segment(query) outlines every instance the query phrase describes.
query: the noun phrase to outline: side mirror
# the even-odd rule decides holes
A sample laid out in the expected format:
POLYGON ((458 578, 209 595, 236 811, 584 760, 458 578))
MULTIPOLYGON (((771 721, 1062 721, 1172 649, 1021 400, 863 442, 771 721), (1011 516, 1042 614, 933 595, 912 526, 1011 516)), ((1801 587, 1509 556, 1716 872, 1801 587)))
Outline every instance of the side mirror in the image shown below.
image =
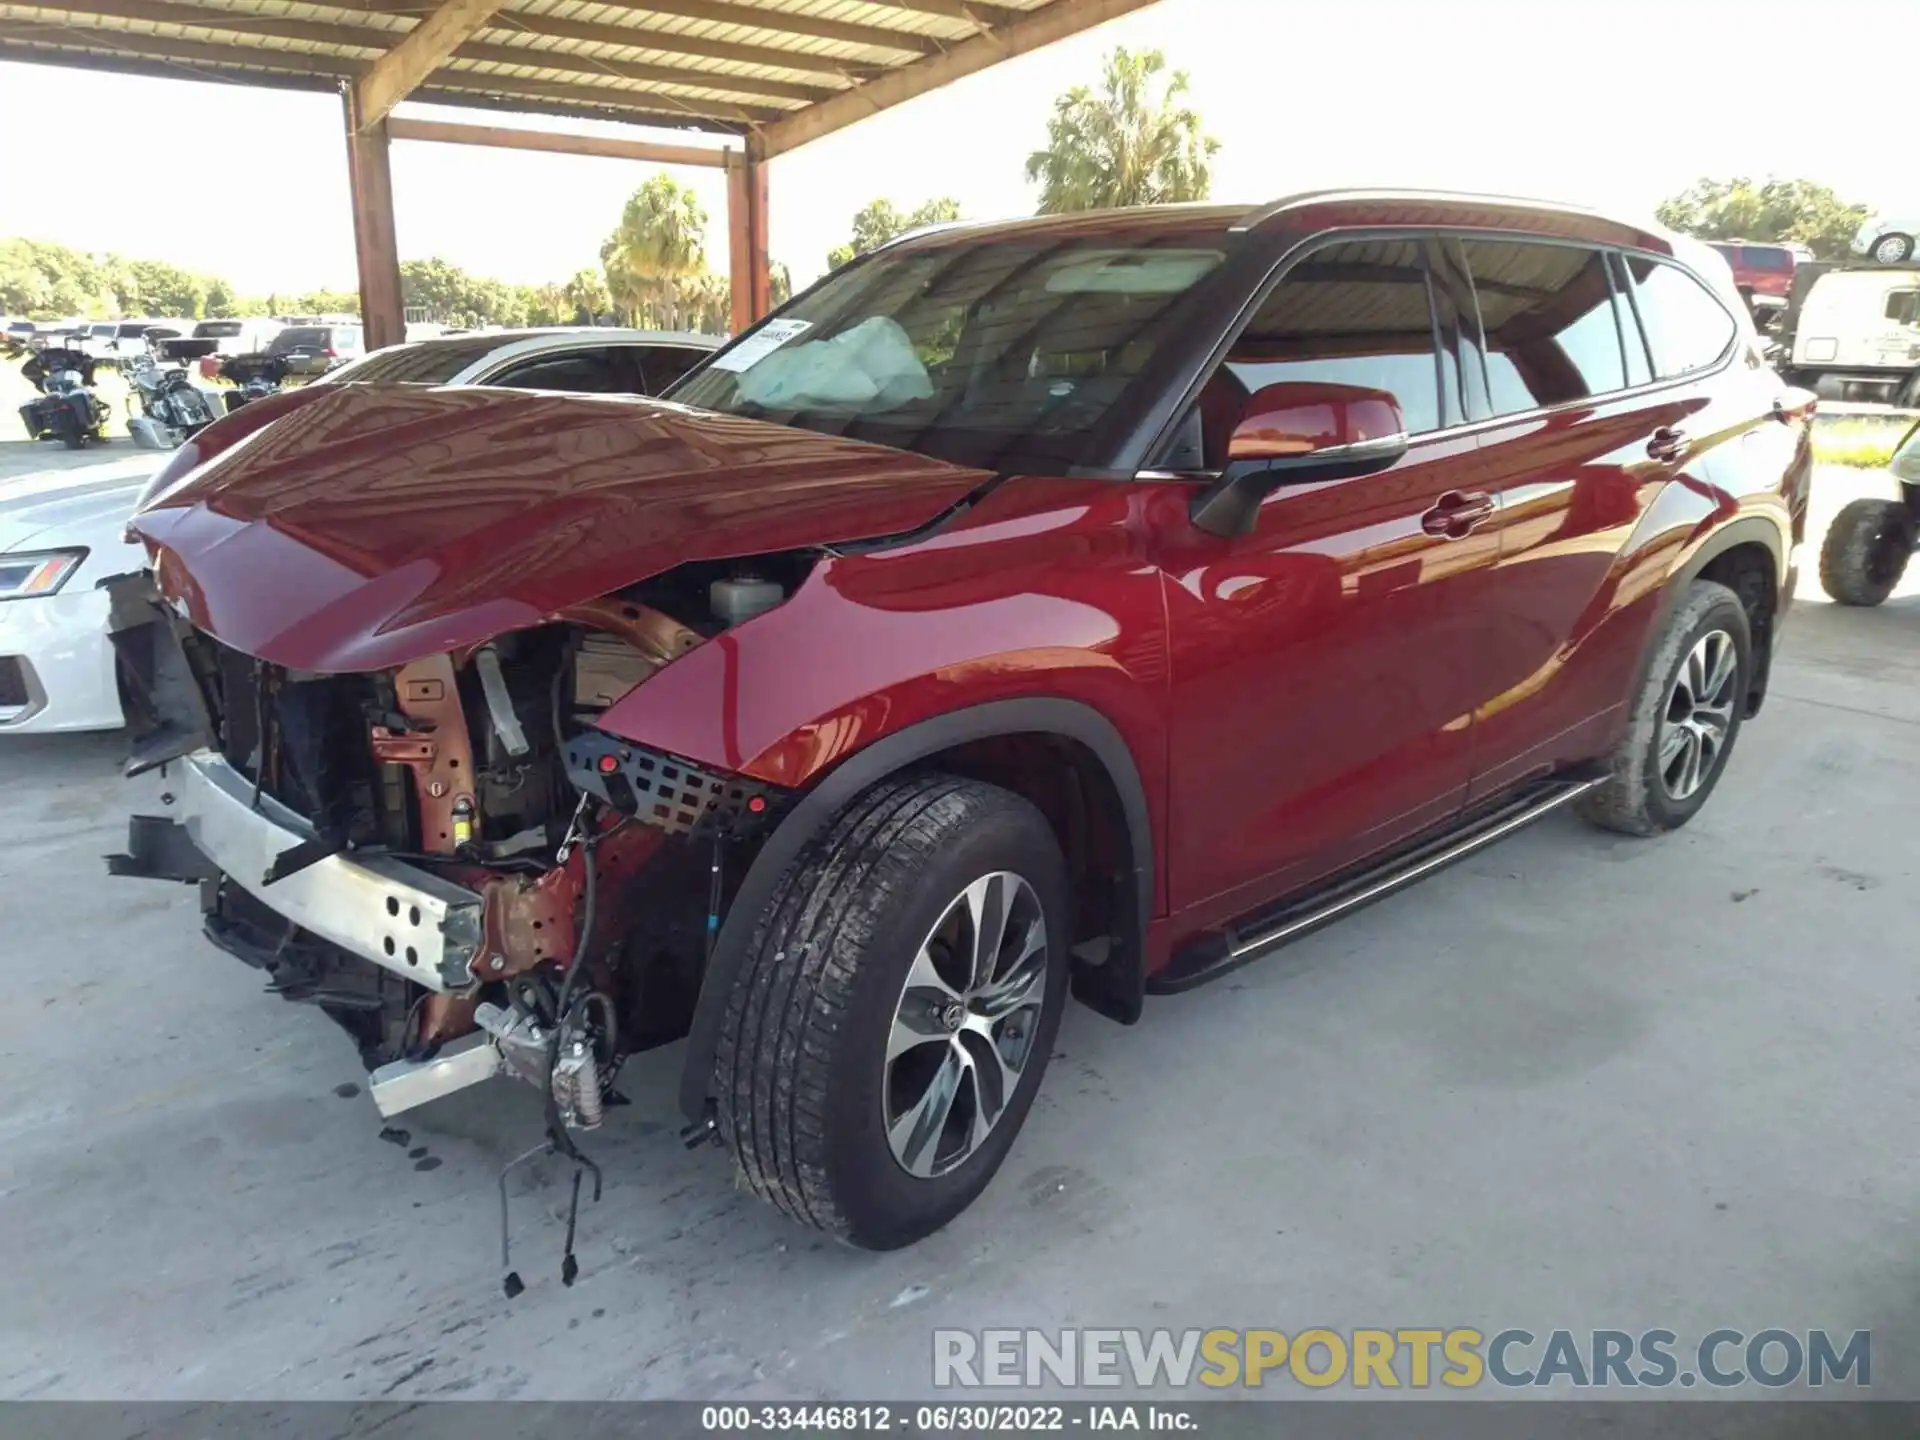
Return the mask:
POLYGON ((1267 386, 1252 395, 1229 441, 1228 462, 1217 481, 1195 498, 1190 507, 1190 523, 1209 533, 1231 538, 1251 530, 1262 499, 1279 485, 1353 477, 1386 469, 1407 453, 1408 439, 1401 407, 1392 393, 1367 387, 1321 382, 1288 382, 1267 386))

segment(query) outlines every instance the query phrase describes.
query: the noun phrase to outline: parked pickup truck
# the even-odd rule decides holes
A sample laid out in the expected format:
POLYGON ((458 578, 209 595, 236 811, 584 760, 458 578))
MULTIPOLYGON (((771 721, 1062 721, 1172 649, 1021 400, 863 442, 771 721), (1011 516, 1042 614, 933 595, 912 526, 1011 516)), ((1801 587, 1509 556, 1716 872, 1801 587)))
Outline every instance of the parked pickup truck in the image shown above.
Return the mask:
POLYGON ((267 319, 214 319, 200 322, 194 326, 190 335, 165 342, 163 350, 165 360, 180 363, 201 359, 210 355, 231 356, 264 352, 283 328, 280 322, 267 319))

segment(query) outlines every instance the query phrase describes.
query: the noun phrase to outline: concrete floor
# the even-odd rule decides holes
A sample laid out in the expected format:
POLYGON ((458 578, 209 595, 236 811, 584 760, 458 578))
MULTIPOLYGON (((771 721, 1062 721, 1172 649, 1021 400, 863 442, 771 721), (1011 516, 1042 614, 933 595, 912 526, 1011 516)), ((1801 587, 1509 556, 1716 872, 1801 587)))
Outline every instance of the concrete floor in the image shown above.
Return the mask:
MULTIPOLYGON (((350 1045, 319 1016, 262 993, 257 976, 202 943, 187 889, 104 879, 98 856, 121 845, 128 806, 157 787, 117 780, 118 738, 15 739, 0 748, 0 933, 12 938, 0 1035, 0 1397, 911 1397, 930 1393, 930 1330, 937 1326, 1436 1326, 1667 1329, 1873 1328, 1875 1394, 1920 1395, 1920 1132, 1920 977, 1912 966, 1920 770, 1920 573, 1899 599, 1868 613, 1822 604, 1814 583, 1792 620, 1767 713, 1744 733, 1725 784, 1687 831, 1650 843, 1606 837, 1562 816, 1214 986, 1154 1004, 1133 1030, 1074 1010, 1028 1127, 984 1200, 948 1230, 907 1253, 871 1256, 819 1241, 732 1188, 724 1154, 680 1149, 668 1099, 678 1048, 637 1061, 623 1085, 638 1102, 589 1143, 609 1169, 606 1198, 581 1216, 579 1284, 559 1285, 561 1176, 517 1184, 516 1262, 531 1288, 511 1303, 499 1293, 494 1176, 537 1132, 533 1091, 501 1084, 408 1118, 409 1144, 384 1141, 350 1045)), ((1817 487, 1822 517, 1874 480, 1833 471, 1817 487)))

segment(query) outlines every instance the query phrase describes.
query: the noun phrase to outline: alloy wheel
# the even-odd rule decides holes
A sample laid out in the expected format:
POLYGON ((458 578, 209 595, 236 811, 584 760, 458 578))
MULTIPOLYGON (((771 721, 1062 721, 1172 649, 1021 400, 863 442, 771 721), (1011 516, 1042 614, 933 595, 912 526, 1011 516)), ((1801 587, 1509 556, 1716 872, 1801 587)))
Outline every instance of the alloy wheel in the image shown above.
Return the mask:
POLYGON ((1873 246, 1872 258, 1883 264, 1897 264, 1906 260, 1911 252, 1913 243, 1908 236, 1897 234, 1880 237, 1873 246))
POLYGON ((948 1173, 977 1152, 1005 1113, 1031 1057, 1045 999, 1049 955, 1044 913, 1033 887, 1018 874, 997 871, 974 881, 951 901, 917 951, 898 1002, 888 1035, 882 1100, 890 1147, 897 1163, 911 1175, 925 1179, 948 1173))
POLYGON ((1723 630, 1712 630, 1696 643, 1677 673, 1663 713, 1658 742, 1658 764, 1663 784, 1672 801, 1686 801, 1711 779, 1725 753, 1732 726, 1738 674, 1738 653, 1732 636, 1723 630))

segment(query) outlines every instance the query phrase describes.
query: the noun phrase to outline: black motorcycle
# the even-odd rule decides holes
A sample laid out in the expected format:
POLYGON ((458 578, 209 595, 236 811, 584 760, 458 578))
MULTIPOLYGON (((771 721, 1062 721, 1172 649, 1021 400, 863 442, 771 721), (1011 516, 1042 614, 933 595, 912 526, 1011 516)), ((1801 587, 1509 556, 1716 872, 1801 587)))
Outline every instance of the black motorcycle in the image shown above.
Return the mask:
POLYGON ((219 418, 210 396, 193 385, 182 366, 161 367, 147 354, 130 361, 126 372, 143 414, 129 417, 128 431, 143 448, 171 450, 219 418))
POLYGON ((68 449, 80 449, 90 442, 103 443, 110 407, 93 392, 96 362, 79 349, 51 348, 40 351, 22 367, 22 374, 41 394, 19 409, 30 439, 60 439, 68 449))
POLYGON ((227 412, 231 413, 254 400, 275 393, 282 385, 289 373, 285 357, 263 353, 231 357, 222 363, 221 376, 234 382, 235 388, 225 393, 224 400, 227 412))

